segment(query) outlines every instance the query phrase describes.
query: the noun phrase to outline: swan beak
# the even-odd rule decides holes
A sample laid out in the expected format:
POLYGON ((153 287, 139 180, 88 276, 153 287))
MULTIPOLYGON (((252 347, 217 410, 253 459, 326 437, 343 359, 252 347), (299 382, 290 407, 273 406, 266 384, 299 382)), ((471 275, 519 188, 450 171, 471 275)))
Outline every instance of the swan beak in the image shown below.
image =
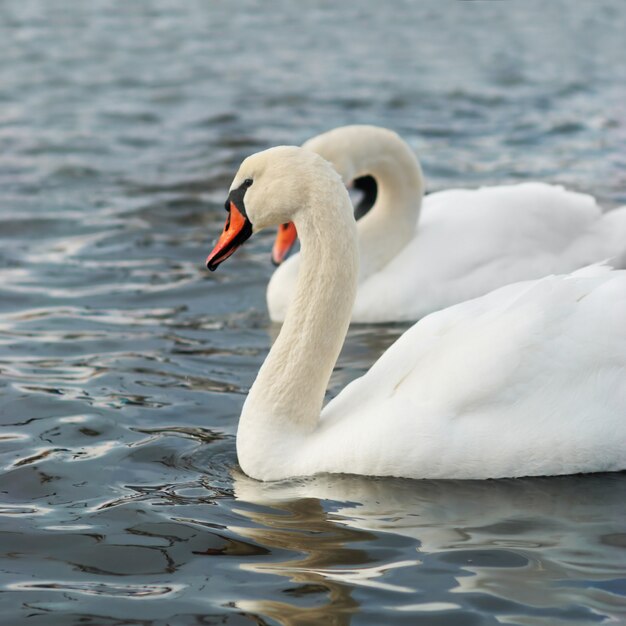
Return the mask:
POLYGON ((297 230, 292 221, 279 226, 277 234, 272 251, 272 263, 277 266, 283 262, 288 255, 294 244, 297 238, 297 230))
POLYGON ((230 201, 229 213, 223 230, 214 248, 207 258, 206 263, 207 268, 211 271, 215 271, 219 265, 233 254, 252 234, 252 225, 245 214, 239 210, 233 201, 230 201))

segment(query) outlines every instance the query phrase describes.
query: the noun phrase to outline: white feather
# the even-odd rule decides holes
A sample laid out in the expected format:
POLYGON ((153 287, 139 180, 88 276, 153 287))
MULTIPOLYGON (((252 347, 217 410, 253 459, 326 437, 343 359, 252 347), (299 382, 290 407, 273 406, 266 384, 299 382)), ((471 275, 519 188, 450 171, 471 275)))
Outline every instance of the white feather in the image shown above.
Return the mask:
MULTIPOLYGON (((385 129, 367 126, 349 126, 336 129, 312 139, 304 145, 329 160, 347 183, 355 177, 373 173, 378 182, 378 199, 371 211, 357 225, 361 258, 361 271, 352 322, 414 321, 434 311, 484 294, 503 285, 556 273, 565 273, 586 265, 626 253, 626 207, 604 214, 592 196, 567 190, 560 186, 537 183, 526 183, 470 190, 458 189, 433 193, 422 198, 423 182, 419 164, 404 142, 394 133, 385 129)), ((294 291, 300 263, 299 255, 295 255, 276 270, 268 287, 267 299, 271 320, 282 321, 294 291)))
POLYGON ((426 316, 398 339, 362 378, 356 379, 321 411, 326 386, 347 330, 358 277, 358 252, 352 208, 346 191, 328 163, 310 151, 296 148, 276 148, 245 160, 236 180, 257 175, 245 204, 252 223, 267 226, 293 219, 302 240, 302 264, 295 297, 284 324, 246 400, 239 425, 237 446, 241 468, 255 479, 270 480, 328 472, 418 478, 453 478, 476 479, 622 470, 626 468, 626 272, 597 264, 567 275, 555 275, 502 287, 488 294, 426 316))

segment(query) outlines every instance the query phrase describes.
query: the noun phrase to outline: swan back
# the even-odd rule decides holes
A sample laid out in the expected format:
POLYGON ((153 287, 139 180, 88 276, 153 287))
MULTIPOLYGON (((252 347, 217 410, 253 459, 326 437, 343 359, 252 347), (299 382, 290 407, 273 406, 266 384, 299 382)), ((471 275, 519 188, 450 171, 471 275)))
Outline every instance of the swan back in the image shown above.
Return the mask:
POLYGON ((618 470, 626 467, 626 422, 623 418, 626 405, 626 273, 595 265, 575 273, 514 284, 425 317, 404 334, 363 377, 353 382, 324 409, 317 441, 310 446, 324 451, 329 468, 339 463, 355 473, 370 473, 421 478, 487 478, 618 470), (332 442, 345 442, 350 432, 354 447, 332 442))

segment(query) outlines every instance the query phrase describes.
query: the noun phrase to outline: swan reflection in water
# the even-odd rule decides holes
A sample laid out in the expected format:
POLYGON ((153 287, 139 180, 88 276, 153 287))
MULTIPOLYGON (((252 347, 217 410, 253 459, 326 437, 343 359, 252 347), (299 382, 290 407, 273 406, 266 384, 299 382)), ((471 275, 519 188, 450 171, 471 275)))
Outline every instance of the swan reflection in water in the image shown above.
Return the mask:
POLYGON ((352 614, 362 612, 389 620, 391 611, 414 623, 429 623, 429 618, 449 616, 449 624, 464 623, 478 612, 496 614, 498 618, 525 615, 521 623, 543 624, 603 618, 617 622, 626 619, 626 608, 610 582, 623 577, 626 536, 623 526, 626 497, 626 476, 617 474, 485 481, 420 481, 337 475, 262 484, 234 471, 234 488, 239 514, 252 524, 230 529, 268 548, 274 557, 286 550, 297 553, 284 560, 249 561, 241 567, 259 573, 282 576, 290 582, 283 592, 285 599, 241 599, 236 605, 245 612, 269 617, 286 626, 324 623, 340 625, 350 624, 352 614))

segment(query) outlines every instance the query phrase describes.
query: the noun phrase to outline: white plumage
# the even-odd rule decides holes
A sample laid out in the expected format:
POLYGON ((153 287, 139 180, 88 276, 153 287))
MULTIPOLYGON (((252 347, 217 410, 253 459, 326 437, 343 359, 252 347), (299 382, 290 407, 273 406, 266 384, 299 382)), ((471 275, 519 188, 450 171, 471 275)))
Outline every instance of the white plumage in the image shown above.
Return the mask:
POLYGON ((365 375, 352 383, 324 409, 318 430, 308 444, 307 462, 318 466, 315 449, 324 450, 328 471, 342 471, 333 467, 333 458, 354 473, 437 478, 479 478, 566 474, 593 471, 614 471, 626 467, 626 272, 593 266, 567 276, 553 276, 503 287, 489 294, 427 316, 402 335, 365 375), (361 443, 350 448, 350 459, 341 441, 357 437, 361 443))
MULTIPOLYGON (((458 189, 433 193, 422 198, 423 182, 419 164, 406 144, 394 133, 385 129, 367 126, 349 126, 336 129, 309 140, 304 147, 317 152, 332 163, 346 183, 358 176, 373 174, 378 181, 378 198, 370 213, 357 223, 361 261, 358 291, 352 314, 352 322, 413 321, 433 311, 485 294, 498 287, 523 280, 572 271, 589 264, 613 258, 626 252, 626 207, 604 213, 593 197, 554 185, 531 183, 482 188, 475 190, 458 189)), ((300 263, 299 255, 295 255, 276 270, 268 287, 267 299, 271 320, 282 321, 294 292, 300 263)))
POLYGON ((489 478, 622 470, 626 468, 626 272, 599 265, 588 267, 574 273, 513 284, 424 317, 397 340, 364 376, 351 383, 322 410, 324 392, 348 327, 357 286, 359 256, 352 208, 346 191, 330 164, 306 149, 280 147, 254 155, 243 163, 232 186, 236 188, 245 180, 254 181, 244 196, 245 210, 255 230, 293 219, 302 240, 300 275, 291 306, 279 335, 248 396, 242 412, 237 439, 239 462, 248 475, 265 481, 324 472, 426 478, 489 478))

